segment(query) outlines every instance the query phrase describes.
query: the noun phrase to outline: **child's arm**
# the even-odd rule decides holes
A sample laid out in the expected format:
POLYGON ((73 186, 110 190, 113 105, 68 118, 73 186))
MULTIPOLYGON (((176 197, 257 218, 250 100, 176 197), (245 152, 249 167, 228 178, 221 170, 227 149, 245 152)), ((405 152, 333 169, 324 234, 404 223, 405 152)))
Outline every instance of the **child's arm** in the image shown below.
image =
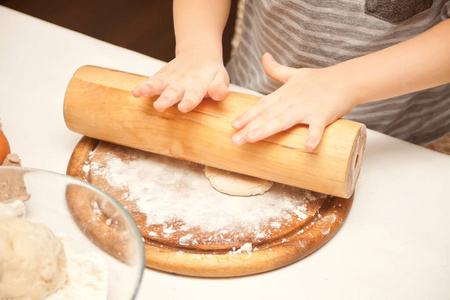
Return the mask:
POLYGON ((222 50, 222 34, 228 18, 230 7, 230 0, 174 0, 173 8, 176 43, 176 58, 170 62, 158 72, 136 87, 132 92, 135 97, 160 95, 154 103, 155 109, 162 111, 177 103, 180 111, 185 112, 189 111, 196 107, 204 97, 210 97, 215 100, 221 100, 225 98, 228 92, 229 78, 223 63, 222 50))
POLYGON ((235 120, 232 125, 239 130, 233 137, 233 142, 238 145, 248 142, 255 142, 300 123, 309 125, 309 130, 305 145, 305 150, 313 150, 319 142, 326 126, 343 116, 358 104, 385 99, 444 84, 450 82, 450 20, 445 20, 419 36, 380 51, 344 62, 330 67, 319 69, 298 69, 290 68, 280 65, 267 53, 263 58, 263 66, 266 72, 270 77, 284 85, 274 92, 263 98, 255 105, 235 120))

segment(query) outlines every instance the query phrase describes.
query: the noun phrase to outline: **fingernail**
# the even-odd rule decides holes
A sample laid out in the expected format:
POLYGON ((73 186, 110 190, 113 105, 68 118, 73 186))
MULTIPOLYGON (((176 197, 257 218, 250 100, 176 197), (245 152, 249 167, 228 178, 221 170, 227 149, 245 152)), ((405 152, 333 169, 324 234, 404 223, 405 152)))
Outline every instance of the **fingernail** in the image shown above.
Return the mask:
POLYGON ((314 150, 317 146, 318 143, 315 141, 307 141, 304 146, 306 151, 310 151, 314 150))
POLYGON ((183 113, 186 113, 190 111, 191 109, 191 108, 185 105, 178 105, 178 110, 183 113))
POLYGON ((274 58, 272 54, 268 52, 265 53, 265 54, 268 59, 272 61, 274 60, 274 58))
POLYGON ((232 142, 236 145, 241 145, 243 142, 243 138, 240 136, 234 135, 232 138, 232 142))
POLYGON ((164 105, 164 103, 159 102, 155 101, 153 104, 153 106, 157 111, 162 112, 166 109, 164 105))

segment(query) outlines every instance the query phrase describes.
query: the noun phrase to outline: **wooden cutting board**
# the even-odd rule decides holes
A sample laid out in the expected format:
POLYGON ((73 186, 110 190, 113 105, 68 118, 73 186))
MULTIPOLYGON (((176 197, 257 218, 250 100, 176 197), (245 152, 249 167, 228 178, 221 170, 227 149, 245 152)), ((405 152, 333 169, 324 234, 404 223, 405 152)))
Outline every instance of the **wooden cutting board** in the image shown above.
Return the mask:
MULTIPOLYGON (((151 268, 183 275, 210 277, 225 277, 249 275, 276 269, 293 263, 317 250, 336 234, 341 227, 351 208, 353 196, 349 199, 328 196, 276 183, 272 187, 266 194, 252 197, 237 197, 223 195, 212 188, 203 173, 204 166, 85 137, 83 137, 76 146, 69 162, 67 174, 92 183, 116 198, 130 213, 136 222, 145 241, 146 255, 146 265, 151 268), (117 184, 125 178, 133 178, 127 184, 117 184), (146 173, 139 176, 133 172, 142 172, 143 166, 146 173), (136 185, 140 188, 140 193, 136 194, 136 185), (117 169, 118 163, 122 169, 117 169)), ((85 205, 84 210, 96 209, 85 205)), ((88 210, 87 215, 93 214, 88 210)))

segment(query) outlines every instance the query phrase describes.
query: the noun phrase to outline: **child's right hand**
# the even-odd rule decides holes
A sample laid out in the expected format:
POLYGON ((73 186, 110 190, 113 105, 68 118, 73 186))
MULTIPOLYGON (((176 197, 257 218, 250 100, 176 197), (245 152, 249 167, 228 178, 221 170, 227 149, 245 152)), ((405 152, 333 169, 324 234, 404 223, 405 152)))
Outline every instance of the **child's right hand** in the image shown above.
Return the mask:
POLYGON ((221 56, 213 55, 209 53, 199 53, 202 51, 196 51, 196 53, 181 53, 154 75, 150 77, 132 90, 133 96, 138 97, 160 95, 154 103, 155 109, 161 112, 178 103, 178 109, 182 112, 187 112, 193 110, 206 96, 217 101, 223 100, 228 95, 229 77, 223 63, 221 56))

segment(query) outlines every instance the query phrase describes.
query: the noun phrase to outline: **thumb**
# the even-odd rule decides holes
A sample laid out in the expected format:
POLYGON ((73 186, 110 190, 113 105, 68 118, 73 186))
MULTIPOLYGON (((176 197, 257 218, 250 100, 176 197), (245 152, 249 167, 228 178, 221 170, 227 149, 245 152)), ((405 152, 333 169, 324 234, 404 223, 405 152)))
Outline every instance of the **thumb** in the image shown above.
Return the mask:
POLYGON ((275 61, 274 57, 269 53, 265 53, 263 56, 262 61, 262 65, 264 70, 269 77, 276 81, 280 83, 285 83, 293 76, 294 72, 297 69, 284 66, 275 61))
POLYGON ((320 124, 310 124, 304 146, 305 150, 309 152, 315 149, 321 140, 325 129, 324 126, 318 125, 320 124))
POLYGON ((212 81, 209 85, 207 92, 207 95, 212 99, 216 101, 220 101, 226 98, 227 94, 228 96, 229 79, 228 72, 224 71, 216 74, 216 75, 212 81))

